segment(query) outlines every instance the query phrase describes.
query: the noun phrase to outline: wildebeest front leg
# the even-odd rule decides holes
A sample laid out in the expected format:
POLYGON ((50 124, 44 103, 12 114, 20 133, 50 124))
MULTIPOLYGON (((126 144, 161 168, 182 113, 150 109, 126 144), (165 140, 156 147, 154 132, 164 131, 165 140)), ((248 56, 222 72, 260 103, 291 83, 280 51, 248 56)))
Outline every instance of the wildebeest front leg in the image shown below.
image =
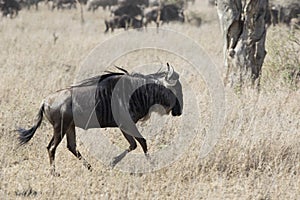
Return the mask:
POLYGON ((147 154, 148 151, 147 146, 146 139, 137 137, 135 137, 135 138, 140 144, 142 148, 144 153, 147 154))
POLYGON ((140 144, 147 159, 150 159, 150 155, 149 157, 147 146, 146 139, 144 138, 135 137, 135 138, 139 143, 140 144))
POLYGON ((126 133, 122 131, 123 134, 126 139, 129 143, 130 145, 127 151, 129 152, 135 149, 136 149, 137 145, 135 140, 131 135, 127 134, 126 133))
POLYGON ((124 158, 127 154, 128 153, 133 150, 136 149, 137 145, 135 140, 132 136, 128 134, 123 131, 122 132, 123 134, 126 139, 129 143, 130 144, 129 148, 124 151, 119 155, 113 158, 113 160, 111 164, 112 168, 113 167, 124 158))
POLYGON ((76 148, 76 137, 75 126, 73 122, 72 124, 67 132, 67 147, 72 154, 75 155, 78 159, 83 161, 83 165, 89 170, 92 171, 91 165, 84 159, 80 153, 76 148))

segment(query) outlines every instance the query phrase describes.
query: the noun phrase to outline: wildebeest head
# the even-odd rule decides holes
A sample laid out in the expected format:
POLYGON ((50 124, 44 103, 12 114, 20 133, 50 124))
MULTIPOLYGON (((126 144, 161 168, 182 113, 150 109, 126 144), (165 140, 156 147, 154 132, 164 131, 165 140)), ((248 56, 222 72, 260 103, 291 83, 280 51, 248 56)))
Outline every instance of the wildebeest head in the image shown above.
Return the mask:
POLYGON ((168 67, 167 71, 166 71, 164 76, 160 78, 160 80, 164 86, 170 90, 171 91, 170 100, 171 103, 169 108, 167 108, 167 111, 173 111, 171 112, 173 116, 179 116, 182 114, 183 104, 183 97, 182 88, 181 84, 179 80, 179 75, 178 73, 174 71, 173 67, 168 64, 170 63, 167 63, 167 67, 168 67))

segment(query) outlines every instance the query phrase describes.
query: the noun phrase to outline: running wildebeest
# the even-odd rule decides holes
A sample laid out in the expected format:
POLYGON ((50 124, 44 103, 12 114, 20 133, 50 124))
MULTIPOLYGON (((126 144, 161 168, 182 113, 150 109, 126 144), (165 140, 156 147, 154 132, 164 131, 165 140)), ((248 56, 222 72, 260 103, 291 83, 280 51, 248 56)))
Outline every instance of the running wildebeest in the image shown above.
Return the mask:
POLYGON ((147 75, 136 73, 129 74, 126 70, 119 68, 123 72, 108 72, 102 76, 98 76, 88 79, 64 89, 58 91, 47 97, 42 103, 35 122, 31 129, 26 130, 22 128, 18 129, 19 135, 19 141, 21 145, 27 143, 33 136, 37 129, 41 124, 44 114, 52 125, 54 130, 54 134, 47 148, 49 155, 52 175, 60 175, 55 172, 55 166, 54 162, 56 149, 66 133, 67 140, 67 147, 79 160, 83 160, 84 166, 91 170, 90 165, 82 156, 76 148, 76 141, 75 126, 86 130, 92 128, 119 127, 124 136, 130 145, 123 153, 113 159, 112 166, 116 165, 127 153, 133 150, 137 147, 136 140, 140 144, 147 157, 147 145, 146 141, 136 128, 135 124, 140 120, 147 120, 151 113, 158 110, 151 110, 152 106, 157 105, 161 105, 165 115, 171 112, 173 116, 178 116, 182 115, 183 101, 182 89, 178 74, 174 70, 169 64, 167 70, 147 75))

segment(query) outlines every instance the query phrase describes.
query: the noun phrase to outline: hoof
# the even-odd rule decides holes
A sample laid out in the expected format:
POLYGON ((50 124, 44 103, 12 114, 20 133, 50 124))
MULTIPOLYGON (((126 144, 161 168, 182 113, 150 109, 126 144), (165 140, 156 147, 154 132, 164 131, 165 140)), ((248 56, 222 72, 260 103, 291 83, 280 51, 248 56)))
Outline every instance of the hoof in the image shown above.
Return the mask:
POLYGON ((92 171, 92 168, 90 164, 88 163, 84 163, 84 166, 90 171, 92 171))
POLYGON ((113 168, 114 168, 119 161, 116 157, 114 158, 113 159, 110 163, 110 167, 113 168))
POLYGON ((235 50, 234 49, 230 49, 229 52, 229 56, 233 58, 235 54, 235 50))
POLYGON ((147 159, 150 159, 150 157, 149 153, 146 153, 144 154, 147 159))
POLYGON ((59 177, 60 175, 60 173, 56 172, 53 170, 51 170, 50 174, 55 177, 59 177))

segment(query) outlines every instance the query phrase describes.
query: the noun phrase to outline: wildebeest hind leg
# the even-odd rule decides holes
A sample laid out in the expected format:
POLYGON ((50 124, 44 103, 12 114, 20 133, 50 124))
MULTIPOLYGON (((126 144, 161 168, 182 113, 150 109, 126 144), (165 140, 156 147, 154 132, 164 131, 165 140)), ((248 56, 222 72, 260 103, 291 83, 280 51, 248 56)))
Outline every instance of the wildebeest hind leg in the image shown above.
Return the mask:
POLYGON ((61 127, 60 126, 56 126, 55 128, 54 126, 54 134, 52 138, 47 147, 50 161, 51 170, 51 174, 55 176, 59 176, 59 173, 56 173, 55 170, 55 155, 56 149, 59 144, 64 136, 65 132, 66 131, 61 131, 61 127))
POLYGON ((83 165, 88 168, 87 169, 91 171, 92 169, 90 164, 84 159, 80 153, 76 148, 76 137, 75 126, 73 122, 67 132, 67 147, 72 154, 76 156, 78 159, 83 161, 83 165))

